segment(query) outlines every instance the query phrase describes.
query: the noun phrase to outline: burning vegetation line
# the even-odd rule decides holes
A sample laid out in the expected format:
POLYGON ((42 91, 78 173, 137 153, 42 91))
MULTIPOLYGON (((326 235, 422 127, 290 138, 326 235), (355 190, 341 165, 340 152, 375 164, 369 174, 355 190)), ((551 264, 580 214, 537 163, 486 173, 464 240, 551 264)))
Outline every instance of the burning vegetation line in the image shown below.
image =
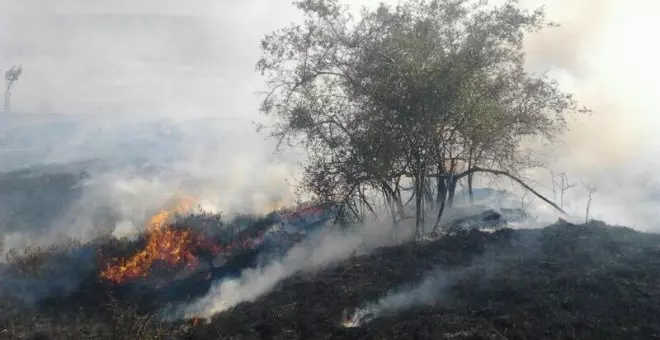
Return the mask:
POLYGON ((193 253, 194 245, 199 244, 204 241, 199 235, 193 234, 191 230, 177 229, 169 225, 177 214, 182 214, 190 211, 196 199, 184 196, 172 210, 162 210, 152 217, 147 225, 148 241, 146 247, 128 259, 118 259, 112 258, 100 274, 101 278, 117 283, 121 283, 147 276, 151 267, 158 261, 163 261, 166 265, 174 267, 183 265, 190 268, 198 266, 198 260, 193 253))
MULTIPOLYGON (((100 278, 119 284, 125 283, 149 276, 156 265, 163 265, 166 269, 177 270, 184 268, 190 270, 196 269, 201 261, 196 255, 209 254, 213 256, 213 266, 221 265, 222 261, 244 251, 252 251, 263 245, 266 239, 267 228, 261 226, 255 229, 243 229, 239 226, 245 221, 238 220, 238 231, 233 228, 224 228, 227 233, 216 235, 208 235, 202 231, 196 231, 186 226, 182 227, 174 224, 176 216, 192 212, 192 207, 198 200, 185 196, 171 209, 162 210, 152 217, 147 224, 147 245, 141 250, 129 258, 112 258, 103 265, 103 269, 99 274, 100 278)), ((282 220, 294 223, 311 224, 321 221, 325 218, 324 210, 314 206, 304 206, 298 209, 282 214, 282 220)), ((264 221, 270 221, 267 217, 264 221)))

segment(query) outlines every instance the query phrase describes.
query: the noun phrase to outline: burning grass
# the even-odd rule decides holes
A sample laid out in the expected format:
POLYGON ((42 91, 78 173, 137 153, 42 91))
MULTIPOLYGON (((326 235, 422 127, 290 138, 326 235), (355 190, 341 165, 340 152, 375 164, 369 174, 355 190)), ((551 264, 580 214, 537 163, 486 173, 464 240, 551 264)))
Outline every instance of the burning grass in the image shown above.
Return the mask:
POLYGON ((194 247, 198 242, 190 230, 176 229, 171 225, 177 215, 189 212, 195 201, 192 197, 183 197, 172 210, 163 209, 151 218, 147 225, 147 235, 148 241, 147 246, 128 259, 119 258, 113 258, 100 273, 100 277, 119 284, 142 277, 147 277, 151 268, 159 261, 170 267, 179 267, 183 265, 195 268, 199 262, 192 252, 194 247))
MULTIPOLYGON (((500 230, 490 234, 477 231, 463 232, 434 241, 386 248, 365 256, 360 256, 312 275, 300 275, 288 279, 270 293, 254 302, 243 303, 205 322, 197 320, 162 322, 156 312, 171 301, 150 288, 142 291, 137 283, 114 284, 98 276, 103 264, 81 276, 74 289, 57 293, 30 305, 11 299, 0 298, 0 339, 68 338, 87 339, 281 339, 302 338, 325 339, 396 339, 406 338, 429 339, 493 339, 554 338, 609 339, 618 338, 651 339, 660 335, 660 324, 654 316, 660 315, 660 236, 592 223, 584 226, 561 224, 538 230, 500 230), (392 292, 405 292, 416 287, 435 271, 460 271, 475 267, 477 262, 482 268, 457 277, 444 291, 433 298, 380 314, 375 319, 363 313, 365 306, 372 306, 392 292)), ((76 254, 89 254, 79 249, 100 249, 119 258, 128 258, 148 248, 150 237, 138 241, 100 240, 93 244, 70 244, 65 247, 37 250, 27 255, 16 254, 5 270, 20 273, 22 278, 34 277, 45 267, 50 278, 69 265, 76 254)), ((186 222, 191 232, 200 230, 195 225, 211 227, 213 217, 199 215, 186 222)), ((193 291, 206 280, 180 280, 174 291, 193 291)), ((259 230, 239 228, 233 233, 224 228, 215 228, 234 235, 239 245, 245 235, 257 235, 259 230)), ((205 257, 193 252, 202 263, 205 257)), ((209 240, 221 239, 218 233, 209 240)))
POLYGON ((147 224, 146 232, 144 236, 146 243, 142 249, 128 257, 115 256, 106 261, 104 268, 98 276, 116 284, 123 284, 152 277, 154 271, 165 271, 166 275, 182 271, 195 272, 200 265, 200 256, 209 262, 220 256, 225 259, 242 250, 256 248, 263 240, 265 231, 263 220, 270 221, 269 219, 259 219, 242 216, 227 224, 223 223, 219 216, 205 213, 191 213, 195 200, 189 197, 184 197, 170 209, 163 209, 152 217, 147 224))

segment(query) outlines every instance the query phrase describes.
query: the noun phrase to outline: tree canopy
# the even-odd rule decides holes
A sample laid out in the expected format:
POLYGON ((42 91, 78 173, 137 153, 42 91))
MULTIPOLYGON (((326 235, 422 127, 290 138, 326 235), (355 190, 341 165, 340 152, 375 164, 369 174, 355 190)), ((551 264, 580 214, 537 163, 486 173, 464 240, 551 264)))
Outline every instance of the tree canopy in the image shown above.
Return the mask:
POLYGON ((525 141, 539 137, 550 140, 566 128, 566 115, 577 111, 571 95, 561 91, 557 83, 544 75, 528 73, 524 67, 523 41, 525 34, 549 27, 542 10, 524 11, 513 1, 495 7, 484 1, 460 0, 410 0, 396 7, 382 4, 374 10, 363 9, 357 19, 336 0, 302 0, 294 3, 305 15, 304 23, 291 25, 267 35, 262 41, 263 57, 257 62, 257 70, 267 77, 267 92, 262 104, 263 113, 276 117, 270 131, 280 142, 302 146, 308 150, 310 162, 305 166, 303 186, 321 200, 337 204, 345 218, 358 218, 368 211, 375 213, 377 200, 385 202, 394 221, 410 217, 409 202, 414 202, 414 216, 420 228, 428 211, 436 211, 436 228, 446 204, 451 206, 458 181, 466 178, 471 189, 472 175, 479 172, 508 176, 531 190, 518 176, 520 171, 535 164, 525 149, 525 141))

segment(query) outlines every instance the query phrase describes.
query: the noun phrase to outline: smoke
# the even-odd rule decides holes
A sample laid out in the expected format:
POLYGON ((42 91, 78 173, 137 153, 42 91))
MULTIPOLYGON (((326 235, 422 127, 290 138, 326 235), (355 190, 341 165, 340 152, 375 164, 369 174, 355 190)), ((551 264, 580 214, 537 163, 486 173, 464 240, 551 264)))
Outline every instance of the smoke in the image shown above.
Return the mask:
MULTIPOLYGON (((144 220, 173 194, 188 194, 199 198, 205 208, 225 212, 262 212, 292 203, 295 199, 291 184, 298 171, 296 164, 302 157, 295 153, 274 155, 274 142, 256 134, 250 121, 261 121, 255 92, 263 88, 263 80, 254 72, 261 36, 300 18, 290 4, 266 0, 232 3, 199 0, 144 2, 135 1, 7 0, 0 3, 0 67, 22 64, 24 71, 12 93, 13 115, 0 114, 0 171, 31 167, 30 173, 20 175, 21 182, 6 174, 12 190, 2 181, 0 211, 3 250, 53 243, 68 237, 90 239, 105 234, 130 237, 141 230, 144 220), (55 169, 38 170, 53 164, 66 164, 55 169)), ((660 87, 656 64, 660 56, 648 33, 657 31, 658 3, 614 1, 525 1, 522 6, 547 5, 549 19, 564 25, 530 37, 526 46, 530 71, 549 71, 566 90, 576 93, 578 100, 594 110, 593 116, 570 120, 570 131, 560 138, 552 166, 556 173, 564 171, 577 186, 566 193, 567 210, 581 217, 587 201, 580 180, 599 188, 593 197, 592 217, 647 230, 655 229, 659 187, 652 155, 660 149, 654 128, 658 123, 656 89, 660 87)), ((206 299, 200 300, 197 310, 221 310, 219 301, 244 302, 272 289, 279 281, 300 270, 309 270, 349 256, 329 250, 359 247, 348 235, 339 234, 317 242, 318 249, 301 246, 275 265, 244 273, 240 280, 221 284, 206 299), (256 293, 245 292, 242 287, 254 287, 256 293)), ((534 173, 538 189, 549 196, 552 191, 547 173, 534 173)), ((355 8, 362 2, 345 1, 355 8)))
POLYGON ((532 69, 543 70, 549 67, 567 70, 577 76, 585 76, 589 62, 583 52, 595 45, 599 36, 607 24, 608 17, 612 1, 608 0, 590 0, 578 2, 562 0, 552 2, 529 0, 522 3, 524 7, 536 8, 543 5, 549 20, 559 24, 559 27, 544 30, 531 36, 526 42, 526 48, 528 67, 532 69))
POLYGON ((450 277, 450 273, 439 270, 429 275, 418 285, 412 288, 401 288, 388 294, 377 301, 355 310, 352 315, 346 315, 342 321, 343 326, 348 327, 357 327, 385 314, 394 313, 414 306, 423 305, 433 305, 440 302, 442 298, 455 280, 450 277))
POLYGON ((11 266, 0 261, 0 296, 9 303, 13 300, 29 305, 36 303, 49 296, 62 296, 76 289, 84 277, 93 273, 96 266, 94 259, 95 247, 87 245, 83 246, 41 249, 37 257, 26 260, 18 259, 23 263, 12 262, 11 266))
MULTIPOLYGON (((576 101, 592 110, 592 114, 581 114, 568 118, 568 131, 557 138, 552 146, 540 146, 548 169, 533 169, 525 173, 526 180, 545 196, 551 198, 558 195, 558 187, 553 188, 551 170, 555 174, 565 173, 573 186, 564 192, 564 209, 576 220, 585 220, 588 201, 587 185, 598 189, 592 195, 589 217, 646 231, 657 231, 659 226, 655 222, 660 216, 652 207, 657 205, 660 183, 655 175, 659 163, 650 155, 658 153, 658 139, 654 130, 658 123, 657 113, 660 109, 653 89, 660 87, 660 75, 655 64, 660 51, 651 41, 650 33, 658 30, 658 24, 651 13, 657 13, 659 4, 652 2, 637 3, 614 0, 573 1, 519 0, 519 5, 527 9, 545 8, 548 20, 560 24, 560 27, 550 28, 528 35, 525 40, 526 66, 529 72, 546 73, 558 82, 561 88, 575 95, 576 101)), ((476 185, 499 188, 515 193, 545 223, 555 220, 559 215, 545 204, 527 194, 516 184, 510 181, 476 177, 476 185)), ((495 0, 494 5, 505 1, 495 0)))
MULTIPOLYGON (((474 257, 468 266, 449 269, 438 267, 427 272, 419 282, 403 284, 391 290, 378 300, 366 303, 354 309, 345 310, 342 320, 340 320, 341 326, 349 328, 354 327, 359 327, 381 316, 393 315, 407 309, 419 306, 432 306, 451 303, 453 298, 457 297, 453 288, 465 284, 481 286, 488 285, 506 270, 508 266, 515 262, 532 258, 543 254, 541 247, 541 234, 537 234, 521 232, 505 247, 494 246, 487 246, 483 253, 474 257)), ((455 241, 461 243, 460 239, 455 241)))
POLYGON ((87 115, 132 115, 131 119, 149 117, 171 117, 212 116, 236 117, 240 115, 257 116, 249 111, 256 106, 253 96, 260 79, 254 71, 254 64, 259 56, 258 43, 263 33, 289 23, 289 6, 275 7, 273 2, 262 1, 239 5, 195 0, 182 5, 169 1, 144 4, 135 2, 77 1, 56 0, 46 5, 39 1, 8 0, 1 5, 3 35, 0 41, 0 60, 4 63, 21 63, 26 70, 13 95, 14 112, 50 112, 87 115))
MULTIPOLYGON (((237 4, 194 0, 183 5, 173 1, 148 2, 56 0, 45 5, 40 1, 11 0, 0 3, 0 63, 8 65, 21 64, 25 71, 12 93, 13 115, 0 115, 0 158, 3 169, 95 159, 105 164, 88 172, 90 176, 69 212, 56 215, 51 227, 58 234, 93 237, 102 232, 129 233, 172 192, 195 195, 209 207, 226 212, 260 212, 292 203, 295 197, 290 184, 295 178, 300 154, 273 155, 275 142, 257 134, 249 121, 262 121, 255 92, 263 88, 263 81, 253 69, 259 54, 259 41, 265 34, 301 18, 292 6, 266 0, 237 4), (113 221, 97 223, 97 210, 110 209, 113 221)), ((649 4, 624 5, 613 1, 590 1, 585 4, 562 0, 550 3, 529 0, 520 2, 524 6, 547 5, 549 18, 564 25, 530 37, 527 47, 530 70, 547 70, 595 112, 593 116, 571 122, 571 131, 561 139, 553 169, 567 172, 577 182, 580 178, 598 187, 592 211, 595 217, 638 225, 647 218, 632 221, 627 217, 638 212, 613 212, 611 206, 621 205, 622 200, 605 202, 610 196, 632 198, 640 207, 658 186, 657 181, 622 195, 620 189, 633 186, 627 183, 611 189, 612 179, 637 176, 650 166, 645 155, 655 150, 644 143, 651 139, 652 108, 635 108, 632 104, 649 103, 649 90, 622 89, 621 83, 643 84, 638 77, 654 81, 640 65, 650 65, 652 53, 642 39, 625 39, 640 36, 646 28, 628 24, 625 35, 619 28, 632 11, 654 13, 641 8, 649 4), (630 60, 631 53, 620 53, 614 43, 644 59, 639 62, 630 60), (629 176, 612 170, 625 168, 629 176)), ((566 199, 575 206, 573 213, 582 214, 584 194, 575 188, 566 199)), ((14 223, 12 240, 23 238, 26 222, 14 223)), ((16 211, 6 207, 0 217, 16 216, 16 211)), ((366 3, 347 1, 354 9, 366 3)), ((548 183, 542 176, 537 181, 548 183)))
POLYGON ((65 162, 68 166, 42 172, 35 170, 44 166, 31 166, 32 170, 21 176, 21 180, 5 175, 0 216, 6 223, 3 227, 4 249, 51 244, 70 237, 87 241, 109 233, 121 237, 141 231, 146 220, 174 195, 189 195, 199 199, 200 209, 229 215, 237 213, 264 213, 283 206, 293 205, 296 198, 292 183, 295 179, 297 169, 290 158, 273 156, 271 147, 256 135, 245 137, 252 129, 251 125, 234 123, 230 132, 222 120, 205 119, 198 122, 173 124, 171 134, 166 138, 160 138, 148 130, 149 125, 136 127, 136 135, 147 140, 131 140, 131 136, 118 140, 118 145, 104 144, 98 147, 110 149, 95 165, 82 165, 65 162))
POLYGON ((25 71, 12 93, 12 114, 0 114, 0 172, 29 168, 20 185, 14 183, 11 191, 3 190, 0 217, 3 250, 55 243, 70 237, 88 240, 109 233, 119 237, 130 236, 141 230, 145 220, 172 195, 185 194, 197 197, 205 210, 225 213, 260 213, 291 204, 296 200, 292 185, 297 174, 300 155, 293 152, 275 154, 274 141, 256 133, 252 121, 261 122, 256 92, 263 88, 263 81, 253 69, 259 55, 259 41, 265 33, 287 24, 296 18, 292 7, 269 1, 234 4, 195 0, 183 5, 179 2, 88 1, 60 0, 50 2, 11 0, 0 2, 0 65, 22 64, 25 71), (75 177, 84 172, 84 179, 70 181, 59 178, 60 174, 70 174, 75 177), (46 181, 45 199, 32 195, 46 181))
POLYGON ((400 225, 396 227, 397 236, 393 238, 394 226, 378 223, 370 223, 350 231, 326 229, 306 241, 291 248, 283 258, 269 263, 261 267, 245 269, 238 278, 224 279, 216 282, 205 296, 173 312, 169 317, 180 318, 193 318, 197 317, 210 318, 216 314, 230 309, 241 303, 254 301, 275 289, 278 283, 300 272, 312 272, 355 255, 363 254, 377 247, 396 244, 410 239, 413 235, 414 228, 410 225, 400 225))
MULTIPOLYGON (((657 67, 653 66, 658 55, 658 48, 649 42, 649 36, 659 25, 651 17, 659 8, 656 2, 629 2, 612 0, 574 1, 529 1, 521 2, 528 6, 545 5, 550 20, 560 23, 561 27, 530 36, 526 44, 529 70, 546 72, 559 81, 563 88, 575 94, 578 101, 594 111, 591 115, 577 117, 569 121, 569 131, 559 139, 559 143, 552 157, 551 169, 556 173, 565 172, 574 187, 568 190, 565 198, 567 211, 584 219, 588 199, 585 184, 598 189, 593 195, 590 218, 595 218, 644 230, 657 230, 657 210, 650 207, 656 205, 660 184, 654 175, 658 162, 647 156, 658 152, 657 138, 653 130, 657 123, 657 113, 660 109, 651 89, 660 87, 657 67)), ((544 193, 552 195, 551 180, 547 172, 536 174, 535 179, 543 185, 544 193)))
POLYGON ((377 301, 366 304, 352 311, 345 311, 341 324, 345 327, 358 327, 372 320, 385 315, 392 315, 409 308, 426 305, 432 306, 446 302, 451 298, 451 288, 462 279, 470 278, 485 282, 498 270, 498 264, 491 260, 485 260, 481 258, 468 267, 454 270, 435 269, 426 274, 420 283, 413 285, 404 285, 389 292, 377 301))

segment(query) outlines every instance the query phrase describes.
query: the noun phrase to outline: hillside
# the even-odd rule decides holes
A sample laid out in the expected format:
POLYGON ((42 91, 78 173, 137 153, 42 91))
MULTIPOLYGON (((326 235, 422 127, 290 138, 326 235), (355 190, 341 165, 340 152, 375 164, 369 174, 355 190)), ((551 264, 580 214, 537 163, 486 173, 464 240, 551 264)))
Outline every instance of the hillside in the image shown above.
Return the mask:
MULTIPOLYGON (((65 256, 55 249, 30 257, 18 257, 4 272, 16 271, 53 280, 53 275, 43 277, 43 270, 70 277, 84 272, 80 283, 63 290, 49 293, 50 297, 30 306, 10 299, 1 298, 0 338, 15 339, 441 339, 546 339, 566 338, 587 339, 652 339, 660 336, 660 324, 655 317, 660 311, 660 236, 592 222, 586 225, 557 224, 536 230, 503 229, 493 233, 471 231, 433 241, 385 248, 312 273, 301 274, 280 282, 272 292, 253 302, 242 303, 229 311, 217 315, 208 323, 194 320, 165 323, 156 318, 158 308, 167 306, 167 299, 148 290, 113 286, 100 280, 93 269, 94 250, 99 244, 81 247, 65 256), (340 324, 345 311, 382 298, 390 292, 414 287, 430 273, 441 279, 442 284, 430 285, 424 295, 409 296, 419 303, 385 314, 359 327, 345 328, 340 324), (72 264, 79 272, 72 273, 72 264)), ((140 244, 113 241, 102 246, 130 251, 140 244)), ((201 281, 189 280, 177 286, 177 290, 189 290, 201 281)))

